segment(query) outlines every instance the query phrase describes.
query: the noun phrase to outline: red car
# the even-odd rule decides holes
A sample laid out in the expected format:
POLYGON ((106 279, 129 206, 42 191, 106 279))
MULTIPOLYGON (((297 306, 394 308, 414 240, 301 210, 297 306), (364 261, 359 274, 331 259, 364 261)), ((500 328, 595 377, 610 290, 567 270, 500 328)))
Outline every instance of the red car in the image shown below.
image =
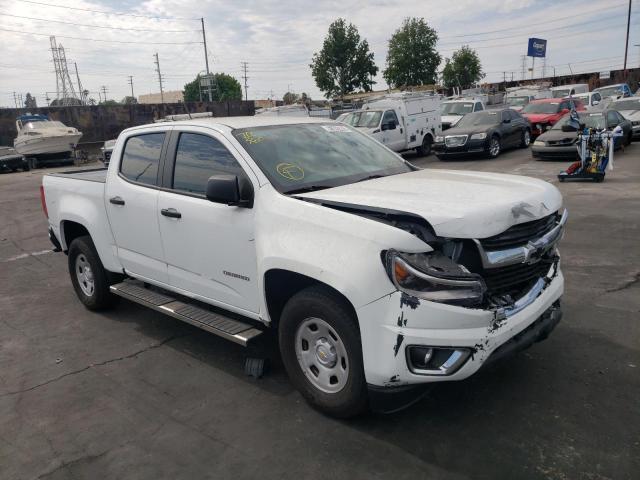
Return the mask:
POLYGON ((573 98, 549 98, 547 99, 541 99, 532 101, 524 107, 521 113, 531 124, 531 136, 537 136, 543 133, 552 126, 575 106, 576 111, 582 111, 586 110, 583 103, 579 99, 573 98))

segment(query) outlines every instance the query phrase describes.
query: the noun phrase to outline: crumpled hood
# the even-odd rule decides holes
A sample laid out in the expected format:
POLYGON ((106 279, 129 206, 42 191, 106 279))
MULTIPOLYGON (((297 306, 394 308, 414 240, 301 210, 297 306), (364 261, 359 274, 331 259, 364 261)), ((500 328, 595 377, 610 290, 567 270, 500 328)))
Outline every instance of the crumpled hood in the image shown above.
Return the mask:
POLYGON ((534 124, 537 123, 545 123, 549 122, 552 118, 558 115, 557 113, 552 113, 554 114, 523 114, 524 117, 530 122, 534 124))
POLYGON ((559 210, 562 205, 562 197, 557 188, 547 182, 528 177, 493 173, 440 170, 421 170, 298 195, 303 198, 322 200, 352 206, 370 207, 418 215, 430 223, 438 236, 457 238, 486 238, 502 232, 513 225, 541 218, 559 210))

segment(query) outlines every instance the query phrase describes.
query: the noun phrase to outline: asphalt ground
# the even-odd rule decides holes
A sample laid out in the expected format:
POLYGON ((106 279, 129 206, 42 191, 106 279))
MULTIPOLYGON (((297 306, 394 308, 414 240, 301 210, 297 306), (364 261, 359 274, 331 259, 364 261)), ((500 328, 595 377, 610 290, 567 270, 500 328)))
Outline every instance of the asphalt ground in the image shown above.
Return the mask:
POLYGON ((638 479, 640 463, 640 144, 632 144, 615 162, 604 183, 558 183, 555 175, 566 163, 532 161, 529 150, 510 150, 494 160, 481 159, 441 162, 434 157, 406 156, 422 167, 502 172, 538 177, 559 185, 571 215, 561 249, 565 277, 564 318, 549 339, 514 357, 487 368, 464 382, 435 384, 424 399, 403 412, 342 421, 328 418, 310 408, 291 386, 277 358, 269 375, 258 381, 243 374, 244 349, 198 329, 124 301, 107 313, 90 313, 77 301, 69 279, 65 254, 51 252, 38 192, 42 175, 55 169, 0 175, 0 479, 222 479, 342 478, 445 479, 638 479))

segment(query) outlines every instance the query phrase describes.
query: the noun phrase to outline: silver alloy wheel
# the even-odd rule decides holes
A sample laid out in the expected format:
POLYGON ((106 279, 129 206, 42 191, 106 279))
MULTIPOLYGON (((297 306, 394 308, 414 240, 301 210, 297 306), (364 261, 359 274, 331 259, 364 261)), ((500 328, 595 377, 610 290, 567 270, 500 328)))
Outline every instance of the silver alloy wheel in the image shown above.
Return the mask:
POLYGON ((500 143, 498 138, 497 137, 493 137, 490 141, 489 154, 493 157, 499 156, 498 155, 500 151, 500 143))
POLYGON ((95 288, 93 273, 91 267, 84 254, 80 253, 76 258, 75 265, 76 274, 79 285, 84 294, 90 297, 94 294, 95 288))
POLYGON ((523 142, 525 147, 529 146, 530 142, 530 134, 529 130, 525 130, 523 136, 523 142))
POLYGON ((305 318, 297 328, 295 339, 295 352, 300 367, 313 386, 326 393, 337 393, 345 387, 349 377, 349 367, 346 347, 334 329, 324 320, 317 318, 305 318))

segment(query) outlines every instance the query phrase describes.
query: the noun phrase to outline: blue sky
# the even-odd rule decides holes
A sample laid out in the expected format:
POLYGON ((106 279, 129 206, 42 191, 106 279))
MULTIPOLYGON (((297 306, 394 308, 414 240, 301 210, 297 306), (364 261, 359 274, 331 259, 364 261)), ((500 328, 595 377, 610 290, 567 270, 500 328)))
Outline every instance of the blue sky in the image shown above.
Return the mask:
MULTIPOLYGON (((248 61, 249 98, 281 97, 289 89, 299 93, 305 91, 315 98, 322 97, 312 79, 308 65, 314 52, 320 49, 329 24, 340 16, 357 25, 362 37, 368 39, 381 72, 385 65, 387 40, 406 16, 422 17, 437 30, 440 37, 438 49, 444 58, 465 43, 476 49, 481 58, 487 81, 501 80, 505 71, 508 78, 520 79, 522 57, 526 50, 527 37, 534 36, 548 39, 547 74, 561 74, 622 68, 628 0, 568 0, 564 1, 536 0, 404 0, 342 1, 270 0, 255 1, 189 0, 107 1, 65 0, 0 0, 0 106, 13 106, 13 92, 34 94, 40 106, 45 103, 45 93, 55 97, 55 82, 48 35, 56 35, 70 62, 77 62, 82 83, 97 100, 99 88, 106 85, 108 98, 120 99, 129 93, 128 75, 134 76, 134 94, 159 92, 152 55, 158 52, 166 90, 180 89, 205 67, 199 18, 205 17, 211 71, 228 73, 241 80, 241 61, 248 61), (85 10, 52 7, 44 4, 81 8, 85 10), (79 23, 88 26, 75 26, 59 22, 79 23)), ((636 2, 632 14, 629 66, 638 66, 640 58, 640 37, 640 2, 636 2)), ((536 76, 541 75, 542 62, 536 61, 536 76)), ((380 73, 376 89, 386 86, 380 73)))

